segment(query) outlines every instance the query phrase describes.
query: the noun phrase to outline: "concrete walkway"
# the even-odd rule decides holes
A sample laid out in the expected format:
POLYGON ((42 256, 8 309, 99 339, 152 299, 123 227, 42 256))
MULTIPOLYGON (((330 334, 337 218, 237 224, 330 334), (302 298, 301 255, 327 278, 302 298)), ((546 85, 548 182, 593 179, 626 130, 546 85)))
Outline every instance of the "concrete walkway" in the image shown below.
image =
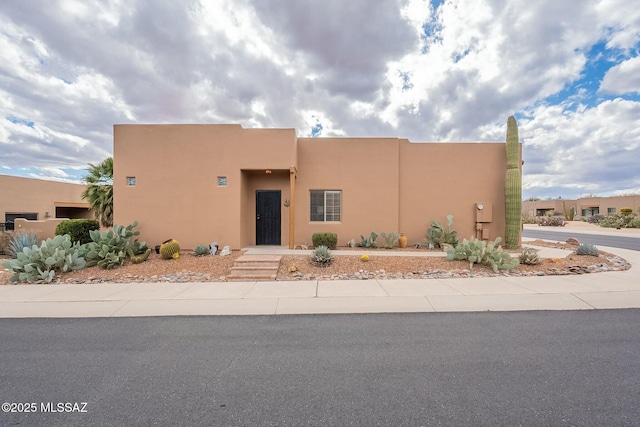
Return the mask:
MULTIPOLYGON (((601 247, 602 250, 622 256, 633 265, 628 271, 564 276, 393 280, 333 281, 299 281, 196 283, 139 283, 32 285, 0 286, 0 318, 51 317, 119 317, 197 315, 263 315, 329 313, 436 312, 543 310, 582 310, 628 308, 640 308, 640 252, 615 248, 601 247)), ((565 257, 568 251, 544 248, 543 257, 565 257)), ((388 255, 400 255, 389 250, 388 255)))

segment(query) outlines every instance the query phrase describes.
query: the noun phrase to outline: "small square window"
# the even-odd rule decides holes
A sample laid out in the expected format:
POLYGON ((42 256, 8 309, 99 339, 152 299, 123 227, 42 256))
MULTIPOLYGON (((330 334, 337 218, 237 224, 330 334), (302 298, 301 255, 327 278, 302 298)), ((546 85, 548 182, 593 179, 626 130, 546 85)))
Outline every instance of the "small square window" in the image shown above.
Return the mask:
POLYGON ((218 186, 227 186, 227 177, 225 176, 218 176, 217 179, 218 186))
POLYGON ((127 186, 135 186, 136 184, 136 177, 127 177, 127 186))

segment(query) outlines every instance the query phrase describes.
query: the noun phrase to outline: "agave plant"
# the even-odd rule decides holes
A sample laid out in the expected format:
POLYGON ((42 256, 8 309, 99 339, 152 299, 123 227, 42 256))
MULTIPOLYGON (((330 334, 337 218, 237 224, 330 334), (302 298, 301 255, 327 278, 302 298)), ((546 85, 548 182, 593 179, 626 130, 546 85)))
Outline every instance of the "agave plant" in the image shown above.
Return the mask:
POLYGON ((30 248, 34 245, 36 245, 39 243, 36 234, 30 231, 26 231, 15 235, 12 239, 8 246, 8 253, 12 258, 16 258, 18 253, 21 253, 26 246, 30 248))
POLYGON ((533 248, 524 248, 522 253, 519 258, 521 264, 530 265, 537 265, 539 262, 538 250, 537 250, 533 248))
POLYGON ((325 267, 331 264, 333 260, 333 256, 332 256, 328 247, 324 246, 318 246, 314 251, 311 257, 311 264, 321 267, 325 267))

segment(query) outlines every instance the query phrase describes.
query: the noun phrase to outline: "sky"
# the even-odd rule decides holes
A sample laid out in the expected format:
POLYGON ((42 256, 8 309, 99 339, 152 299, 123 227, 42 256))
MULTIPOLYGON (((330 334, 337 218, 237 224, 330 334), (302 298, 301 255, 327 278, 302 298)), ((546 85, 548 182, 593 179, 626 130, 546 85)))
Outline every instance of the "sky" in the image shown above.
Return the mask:
MULTIPOLYGON (((247 128, 295 128, 300 137, 377 136, 408 138, 415 142, 504 142, 507 116, 515 115, 523 148, 523 198, 572 198, 587 194, 602 195, 640 193, 640 7, 630 0, 178 0, 22 0, 0 2, 0 174, 80 182, 88 165, 112 155, 114 123, 238 123, 247 128)), ((446 159, 455 174, 455 159, 446 159)))

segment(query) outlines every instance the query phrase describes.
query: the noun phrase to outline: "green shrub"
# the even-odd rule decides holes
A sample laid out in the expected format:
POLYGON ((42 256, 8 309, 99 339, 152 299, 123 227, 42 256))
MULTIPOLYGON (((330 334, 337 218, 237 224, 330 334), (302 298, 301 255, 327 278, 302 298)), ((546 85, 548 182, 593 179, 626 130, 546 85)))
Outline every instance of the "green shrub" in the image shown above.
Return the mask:
POLYGON ((335 250, 337 245, 337 234, 333 233, 314 233, 312 236, 312 243, 314 247, 325 246, 331 249, 335 250))
POLYGON ((378 237, 377 233, 373 232, 371 232, 370 236, 366 238, 362 235, 360 236, 361 238, 361 242, 356 244, 357 247, 372 248, 377 248, 378 246, 376 242, 377 237, 378 237))
POLYGON ((385 241, 385 246, 383 246, 387 249, 391 249, 396 245, 398 244, 399 238, 399 234, 395 232, 391 232, 388 234, 383 233, 382 231, 381 236, 385 241))
POLYGON ((626 207, 624 207, 620 209, 620 213, 626 215, 632 214, 633 212, 632 208, 626 207))
POLYGON ((12 282, 22 281, 33 282, 40 281, 51 282, 55 276, 56 272, 65 272, 85 268, 86 262, 82 255, 82 247, 77 243, 72 243, 69 235, 59 236, 43 241, 40 246, 36 245, 29 247, 24 247, 21 252, 16 253, 16 258, 2 264, 6 268, 10 270, 13 274, 10 279, 12 282))
POLYGON ((318 246, 316 248, 311 256, 311 263, 316 266, 321 267, 325 267, 330 265, 333 261, 333 257, 330 252, 329 248, 325 246, 318 246))
POLYGON ((194 249, 194 254, 197 256, 203 256, 209 254, 209 248, 208 246, 204 244, 199 244, 201 245, 197 245, 194 249))
POLYGON ((39 243, 36 233, 29 231, 19 232, 13 235, 8 245, 8 255, 12 257, 12 258, 16 258, 18 253, 22 252, 24 247, 31 247, 39 243))
POLYGON ((427 237, 422 241, 425 243, 432 243, 440 248, 443 243, 449 244, 455 247, 458 243, 457 235, 457 231, 452 229, 453 219, 453 215, 447 215, 447 227, 445 228, 442 223, 432 220, 431 223, 431 227, 427 231, 427 237))
POLYGON ((576 250, 576 254, 579 255, 592 255, 597 256, 599 252, 596 246, 591 244, 580 244, 576 250))
POLYGON ((503 251, 502 247, 497 245, 501 240, 500 236, 493 241, 488 242, 471 237, 469 241, 465 239, 456 246, 448 249, 446 259, 450 261, 455 259, 460 260, 468 260, 472 270, 474 264, 482 264, 490 266, 495 273, 499 270, 507 270, 515 268, 518 264, 518 258, 513 258, 507 253, 503 251))
POLYGON ((522 219, 522 223, 525 224, 537 224, 538 222, 537 218, 532 216, 523 216, 522 219))
POLYGON ((93 230, 99 230, 100 227, 98 221, 89 219, 72 219, 70 220, 64 220, 58 224, 55 230, 55 235, 63 235, 68 234, 70 237, 72 242, 78 242, 83 244, 91 242, 91 238, 89 232, 93 230))

